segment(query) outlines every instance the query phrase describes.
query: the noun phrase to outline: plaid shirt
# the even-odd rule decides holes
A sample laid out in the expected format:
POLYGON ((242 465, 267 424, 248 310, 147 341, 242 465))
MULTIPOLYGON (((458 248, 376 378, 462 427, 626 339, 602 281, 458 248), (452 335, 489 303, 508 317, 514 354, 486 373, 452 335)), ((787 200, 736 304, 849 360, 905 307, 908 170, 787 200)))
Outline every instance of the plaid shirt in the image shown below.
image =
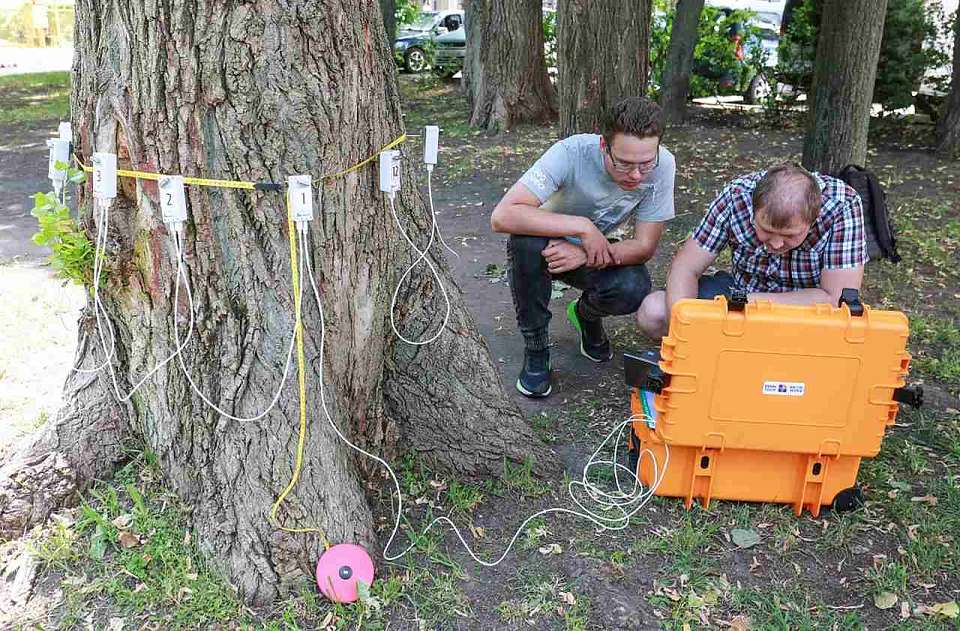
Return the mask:
POLYGON ((855 191, 840 180, 814 173, 822 192, 820 211, 805 240, 800 246, 781 255, 770 254, 758 239, 753 223, 752 192, 766 171, 761 171, 735 179, 727 185, 710 205, 705 216, 692 235, 700 246, 718 255, 728 244, 732 251, 732 273, 737 286, 749 292, 780 292, 820 287, 821 270, 851 268, 865 264, 868 259, 865 246, 861 200, 855 191))

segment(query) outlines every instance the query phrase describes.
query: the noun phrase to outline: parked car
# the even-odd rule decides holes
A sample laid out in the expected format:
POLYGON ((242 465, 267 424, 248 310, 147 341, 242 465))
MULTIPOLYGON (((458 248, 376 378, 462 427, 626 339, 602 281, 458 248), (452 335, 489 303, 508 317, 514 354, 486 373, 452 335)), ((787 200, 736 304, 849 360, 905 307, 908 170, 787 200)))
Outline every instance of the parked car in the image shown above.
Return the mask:
POLYGON ((444 78, 450 78, 462 69, 464 63, 466 46, 466 28, 461 28, 457 30, 441 34, 434 39, 434 72, 444 78))
POLYGON ((449 32, 463 32, 464 11, 423 11, 415 22, 404 27, 399 31, 394 43, 394 57, 397 65, 411 72, 421 72, 427 69, 430 64, 430 50, 434 45, 434 41, 437 37, 449 32))

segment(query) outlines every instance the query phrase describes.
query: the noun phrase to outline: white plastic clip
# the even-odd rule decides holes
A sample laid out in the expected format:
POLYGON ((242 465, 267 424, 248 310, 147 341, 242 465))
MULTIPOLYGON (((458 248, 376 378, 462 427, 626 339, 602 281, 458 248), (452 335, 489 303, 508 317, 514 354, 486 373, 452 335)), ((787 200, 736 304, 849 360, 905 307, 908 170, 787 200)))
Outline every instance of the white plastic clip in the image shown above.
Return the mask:
POLYGON ((93 193, 95 198, 102 200, 114 199, 117 195, 117 181, 116 154, 110 153, 102 153, 98 152, 93 154, 92 160, 93 166, 93 193))
POLYGON ((400 158, 399 151, 395 150, 389 150, 381 152, 379 161, 380 189, 392 199, 400 189, 401 185, 400 170, 400 158))

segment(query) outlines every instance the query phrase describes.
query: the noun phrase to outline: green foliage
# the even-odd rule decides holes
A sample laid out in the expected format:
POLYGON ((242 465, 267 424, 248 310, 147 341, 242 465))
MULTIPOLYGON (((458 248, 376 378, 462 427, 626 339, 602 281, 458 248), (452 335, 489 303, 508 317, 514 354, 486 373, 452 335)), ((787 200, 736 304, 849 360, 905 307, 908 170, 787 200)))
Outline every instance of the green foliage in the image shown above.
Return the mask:
POLYGON ((888 109, 896 109, 910 106, 913 102, 912 92, 918 88, 923 74, 927 69, 937 67, 946 62, 946 56, 933 46, 938 34, 938 27, 933 7, 925 7, 925 0, 889 0, 887 9, 873 99, 888 109))
MULTIPOLYGON (((913 103, 912 92, 917 89, 925 71, 946 63, 946 57, 933 45, 940 31, 949 27, 936 7, 926 6, 924 0, 888 0, 883 36, 874 89, 874 100, 888 110, 906 107, 913 103)), ((820 0, 805 0, 795 11, 784 36, 780 40, 777 73, 781 80, 809 91, 812 79, 822 9, 820 0)))
POLYGON ((544 39, 545 55, 547 67, 557 67, 557 61, 556 21, 556 11, 543 11, 543 17, 542 24, 544 39))
MULTIPOLYGON (((38 232, 31 238, 36 245, 48 247, 53 251, 49 261, 60 277, 84 286, 92 286, 93 278, 94 246, 70 215, 69 208, 60 201, 54 192, 44 193, 39 192, 33 195, 34 205, 31 213, 38 221, 38 232)), ((57 163, 58 168, 67 168, 69 182, 82 183, 85 178, 83 171, 70 168, 61 163, 57 163)))
POLYGON ((416 0, 396 0, 395 7, 395 12, 396 24, 398 29, 413 23, 419 18, 422 12, 420 5, 416 0))
MULTIPOLYGON (((742 10, 727 11, 706 5, 701 12, 689 93, 692 98, 722 94, 740 94, 747 90, 752 79, 764 69, 765 54, 761 46, 760 29, 748 23, 754 12, 742 10), (738 59, 736 35, 740 37, 743 49, 743 59, 738 59)), ((656 13, 651 31, 651 84, 655 93, 662 84, 675 12, 674 8, 656 13)))

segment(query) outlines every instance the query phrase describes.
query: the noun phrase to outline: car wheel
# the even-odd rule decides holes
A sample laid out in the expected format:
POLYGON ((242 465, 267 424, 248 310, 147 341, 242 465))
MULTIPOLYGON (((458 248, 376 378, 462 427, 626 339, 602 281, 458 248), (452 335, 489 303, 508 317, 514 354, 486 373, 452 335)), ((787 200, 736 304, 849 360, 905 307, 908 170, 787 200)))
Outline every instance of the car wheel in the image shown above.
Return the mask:
POLYGON ((419 73, 426 69, 427 65, 427 58, 425 53, 422 49, 415 47, 411 47, 405 54, 405 66, 408 71, 414 73, 419 73))
POLYGON ((764 75, 758 74, 753 78, 745 95, 746 102, 753 104, 761 103, 767 99, 772 92, 771 85, 764 75))

